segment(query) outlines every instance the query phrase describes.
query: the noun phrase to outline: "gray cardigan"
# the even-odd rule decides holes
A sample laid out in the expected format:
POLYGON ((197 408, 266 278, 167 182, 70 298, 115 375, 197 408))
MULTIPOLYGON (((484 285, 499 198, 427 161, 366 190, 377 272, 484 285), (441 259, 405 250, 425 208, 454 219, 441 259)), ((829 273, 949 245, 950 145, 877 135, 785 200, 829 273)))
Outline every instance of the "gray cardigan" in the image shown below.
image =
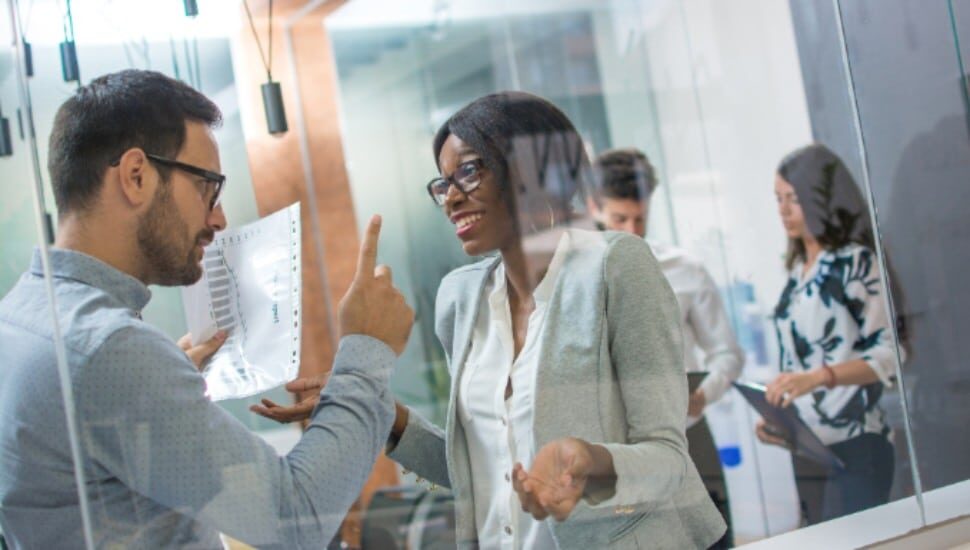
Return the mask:
MULTIPOLYGON (((685 429, 687 400, 677 303, 645 241, 622 233, 570 230, 571 245, 551 298, 541 342, 540 363, 537 372, 533 428, 536 451, 552 440, 569 436, 604 445, 612 454, 617 475, 616 493, 602 502, 581 501, 568 519, 560 523, 548 518, 559 548, 707 548, 721 537, 726 526, 710 499, 687 452, 685 429)), ((456 411, 457 388, 469 350, 471 336, 487 280, 501 259, 493 258, 454 270, 441 282, 436 301, 436 333, 447 355, 452 381, 445 432, 413 412, 403 435, 389 456, 420 476, 452 489, 455 499, 458 547, 477 548, 469 457, 464 431, 456 411)))

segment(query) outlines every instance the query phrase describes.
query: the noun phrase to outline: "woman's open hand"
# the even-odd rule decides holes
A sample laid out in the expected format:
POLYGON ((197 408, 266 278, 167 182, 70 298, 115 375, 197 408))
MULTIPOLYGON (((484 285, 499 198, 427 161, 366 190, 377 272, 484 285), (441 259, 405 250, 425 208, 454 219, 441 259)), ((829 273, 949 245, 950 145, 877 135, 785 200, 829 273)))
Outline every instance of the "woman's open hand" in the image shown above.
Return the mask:
POLYGON ((306 392, 312 392, 311 395, 293 405, 287 406, 280 405, 267 398, 262 399, 260 404, 255 404, 250 407, 250 411, 281 423, 288 423, 308 419, 319 401, 320 397, 319 393, 329 379, 330 373, 309 377, 296 379, 286 384, 285 389, 290 392, 300 395, 306 392))
POLYGON ((582 497, 592 465, 592 457, 585 442, 574 438, 564 438, 549 443, 540 449, 533 462, 531 469, 527 472, 520 463, 516 463, 513 473, 513 487, 519 497, 523 510, 530 513, 536 520, 542 520, 551 515, 558 521, 565 520, 582 497))
POLYGON ((536 455, 529 471, 525 470, 522 465, 517 463, 513 471, 513 487, 519 497, 523 510, 532 514, 535 519, 541 520, 551 515, 559 522, 567 519, 579 501, 591 491, 598 493, 604 490, 611 493, 615 490, 616 477, 611 454, 603 446, 593 445, 580 439, 568 437, 553 441, 542 447, 536 455))

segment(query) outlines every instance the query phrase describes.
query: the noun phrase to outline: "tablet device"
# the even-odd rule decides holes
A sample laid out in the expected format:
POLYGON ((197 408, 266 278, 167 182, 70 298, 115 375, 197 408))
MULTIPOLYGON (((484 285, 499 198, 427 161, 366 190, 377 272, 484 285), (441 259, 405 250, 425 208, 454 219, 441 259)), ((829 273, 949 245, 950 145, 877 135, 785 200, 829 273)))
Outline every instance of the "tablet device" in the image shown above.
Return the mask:
POLYGON ((776 434, 787 441, 791 447, 792 452, 816 462, 824 466, 835 469, 844 469, 844 464, 818 437, 804 422, 799 416, 796 408, 792 406, 784 408, 777 407, 768 403, 765 396, 765 387, 759 384, 739 382, 734 382, 734 386, 766 422, 779 429, 782 433, 776 434))

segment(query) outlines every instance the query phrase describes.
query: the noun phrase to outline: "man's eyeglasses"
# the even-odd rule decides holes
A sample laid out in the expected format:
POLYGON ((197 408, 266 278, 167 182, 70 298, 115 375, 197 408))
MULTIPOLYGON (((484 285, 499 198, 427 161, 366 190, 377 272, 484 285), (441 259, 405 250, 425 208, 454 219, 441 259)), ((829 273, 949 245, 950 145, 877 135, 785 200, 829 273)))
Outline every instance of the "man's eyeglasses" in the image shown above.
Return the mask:
POLYGON ((451 185, 455 185, 460 192, 466 196, 475 190, 481 183, 482 173, 484 166, 482 159, 478 158, 461 163, 458 167, 450 176, 434 178, 427 185, 427 191, 436 205, 440 206, 444 205, 451 185))
MULTIPOLYGON (((226 180, 225 175, 172 159, 149 153, 145 153, 146 157, 152 161, 162 165, 181 170, 185 172, 204 179, 206 184, 206 189, 203 193, 203 197, 209 196, 208 207, 210 211, 214 210, 219 201, 220 196, 226 180)), ((109 164, 112 166, 118 166, 120 162, 120 157, 109 164)))
POLYGON ((219 200, 221 192, 226 180, 226 176, 222 174, 204 169, 190 164, 148 153, 146 153, 146 157, 153 161, 163 165, 175 168, 204 179, 207 186, 207 193, 211 188, 211 194, 205 193, 210 197, 208 203, 209 211, 214 210, 219 200))

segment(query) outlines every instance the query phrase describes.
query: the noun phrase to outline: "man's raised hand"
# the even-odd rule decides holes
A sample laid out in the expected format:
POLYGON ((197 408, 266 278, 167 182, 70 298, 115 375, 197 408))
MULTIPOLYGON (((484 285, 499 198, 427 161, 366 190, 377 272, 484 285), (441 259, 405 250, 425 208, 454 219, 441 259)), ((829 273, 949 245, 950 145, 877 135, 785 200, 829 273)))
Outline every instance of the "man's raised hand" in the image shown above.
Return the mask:
POLYGON ((371 218, 362 240, 355 277, 349 289, 339 303, 339 324, 341 337, 354 334, 359 334, 373 337, 384 342, 398 355, 402 353, 406 345, 414 319, 414 312, 408 305, 403 296, 393 285, 391 271, 389 267, 383 265, 377 266, 376 261, 381 222, 381 217, 376 215, 371 218))

